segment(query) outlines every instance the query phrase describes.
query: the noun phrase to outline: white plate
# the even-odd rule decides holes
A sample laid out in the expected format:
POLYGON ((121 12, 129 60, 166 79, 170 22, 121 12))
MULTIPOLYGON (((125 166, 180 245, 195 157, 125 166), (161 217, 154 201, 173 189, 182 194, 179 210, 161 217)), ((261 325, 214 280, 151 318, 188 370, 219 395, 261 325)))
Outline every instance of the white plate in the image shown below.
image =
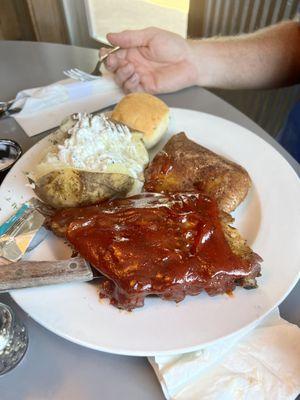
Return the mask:
MULTIPOLYGON (((263 257, 262 277, 258 279, 259 288, 251 291, 237 288, 232 298, 226 295, 210 297, 204 293, 194 297, 189 297, 179 304, 154 298, 146 299, 144 307, 130 312, 120 311, 104 301, 99 301, 96 284, 87 283, 58 285, 31 289, 16 290, 11 293, 16 302, 34 319, 42 325, 57 334, 69 340, 88 347, 113 353, 132 355, 144 355, 180 353, 197 349, 255 324, 283 300, 297 282, 299 276, 300 256, 300 187, 298 177, 288 163, 277 151, 256 135, 235 124, 208 114, 182 109, 172 109, 170 131, 164 142, 174 133, 185 131, 191 139, 237 162, 247 169, 253 181, 253 187, 246 200, 235 213, 236 225, 255 251, 263 257)), ((43 139, 26 153, 8 174, 0 189, 0 223, 12 214, 12 203, 20 204, 32 196, 34 192, 26 185, 26 179, 23 173, 30 170, 39 159, 41 150, 47 145, 47 139, 43 139)), ((49 238, 30 254, 30 259, 57 259, 67 257, 67 250, 62 240, 49 233, 49 238)), ((155 150, 156 152, 165 143, 161 143, 155 150)))

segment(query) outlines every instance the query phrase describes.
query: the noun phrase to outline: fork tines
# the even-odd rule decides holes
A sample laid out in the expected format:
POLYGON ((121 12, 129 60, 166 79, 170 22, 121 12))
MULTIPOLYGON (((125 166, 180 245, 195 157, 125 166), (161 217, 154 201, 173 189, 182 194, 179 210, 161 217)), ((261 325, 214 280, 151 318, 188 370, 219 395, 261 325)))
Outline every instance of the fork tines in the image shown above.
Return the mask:
POLYGON ((130 132, 129 128, 125 125, 123 124, 117 123, 107 118, 106 120, 108 125, 111 129, 116 130, 121 133, 126 134, 130 133, 130 132))
POLYGON ((72 79, 83 81, 90 81, 101 78, 99 77, 101 76, 95 76, 87 73, 83 71, 76 68, 72 68, 74 69, 71 69, 63 71, 64 75, 65 75, 72 79))

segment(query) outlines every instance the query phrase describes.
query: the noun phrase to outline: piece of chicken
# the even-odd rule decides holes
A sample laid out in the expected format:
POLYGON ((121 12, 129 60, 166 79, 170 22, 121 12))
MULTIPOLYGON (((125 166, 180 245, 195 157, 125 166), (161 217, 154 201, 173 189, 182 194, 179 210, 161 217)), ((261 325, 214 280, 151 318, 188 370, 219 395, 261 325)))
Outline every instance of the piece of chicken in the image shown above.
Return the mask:
POLYGON ((185 133, 179 133, 171 138, 167 143, 161 152, 158 153, 150 164, 145 173, 145 179, 144 190, 148 192, 153 192, 170 193, 175 192, 200 191, 217 200, 220 209, 226 212, 232 212, 245 198, 251 185, 251 180, 246 170, 239 165, 220 156, 200 145, 188 139, 185 133))

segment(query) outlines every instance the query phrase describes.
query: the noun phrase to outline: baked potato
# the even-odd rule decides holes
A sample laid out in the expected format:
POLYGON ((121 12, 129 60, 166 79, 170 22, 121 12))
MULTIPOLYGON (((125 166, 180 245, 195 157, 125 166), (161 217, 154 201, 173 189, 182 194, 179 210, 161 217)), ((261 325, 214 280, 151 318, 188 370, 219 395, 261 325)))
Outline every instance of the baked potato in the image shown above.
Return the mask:
POLYGON ((96 204, 103 200, 116 196, 124 196, 133 188, 134 182, 134 178, 124 174, 114 173, 103 173, 77 170, 70 168, 66 168, 61 170, 54 170, 43 176, 34 182, 34 191, 41 200, 55 208, 61 208, 81 206, 96 204))
POLYGON ((110 132, 111 138, 107 133, 107 127, 101 120, 101 116, 90 116, 84 115, 79 117, 74 121, 70 120, 64 121, 60 128, 52 138, 52 142, 46 150, 39 163, 30 173, 28 177, 34 191, 41 200, 55 208, 61 208, 93 205, 112 197, 125 197, 128 193, 133 194, 139 191, 143 184, 143 171, 149 160, 148 153, 139 134, 130 133, 124 138, 120 132, 110 132), (95 118, 100 118, 101 125, 97 119, 95 123, 95 118))

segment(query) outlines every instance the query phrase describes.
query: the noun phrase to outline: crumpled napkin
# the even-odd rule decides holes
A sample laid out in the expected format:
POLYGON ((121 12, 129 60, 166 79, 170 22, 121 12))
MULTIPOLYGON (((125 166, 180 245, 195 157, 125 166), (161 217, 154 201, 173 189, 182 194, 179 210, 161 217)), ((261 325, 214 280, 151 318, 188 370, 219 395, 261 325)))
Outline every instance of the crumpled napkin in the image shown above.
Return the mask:
POLYGON ((125 95, 114 81, 110 73, 105 72, 101 78, 90 81, 83 82, 70 79, 65 79, 44 87, 23 90, 18 93, 14 102, 11 108, 21 108, 20 112, 12 115, 21 126, 28 136, 32 136, 58 126, 65 117, 76 112, 85 112, 90 113, 112 105, 119 101, 125 95))
POLYGON ((290 323, 281 318, 277 309, 260 324, 260 325, 250 332, 243 332, 230 338, 195 352, 179 355, 170 356, 148 357, 150 362, 161 384, 166 399, 187 400, 239 400, 243 399, 248 400, 294 400, 300 392, 300 330, 297 326, 290 323))

